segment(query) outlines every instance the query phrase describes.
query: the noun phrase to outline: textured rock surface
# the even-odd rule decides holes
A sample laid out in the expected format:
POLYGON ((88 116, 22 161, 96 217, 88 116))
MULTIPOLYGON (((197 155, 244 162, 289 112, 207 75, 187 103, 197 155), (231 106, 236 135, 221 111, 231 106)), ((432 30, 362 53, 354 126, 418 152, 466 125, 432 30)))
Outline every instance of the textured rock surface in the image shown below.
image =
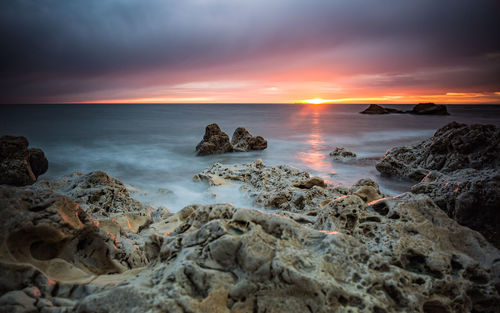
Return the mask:
POLYGON ((229 152, 233 152, 232 146, 229 140, 229 136, 221 130, 217 124, 211 124, 206 127, 204 136, 202 140, 196 147, 197 155, 203 156, 204 155, 217 154, 229 152))
POLYGON ((413 108, 409 113, 413 114, 422 115, 449 115, 449 114, 445 105, 437 105, 433 103, 420 103, 413 107, 413 108))
POLYGON ((31 185, 35 182, 38 176, 46 172, 48 168, 48 162, 42 150, 40 149, 28 149, 29 142, 25 137, 7 136, 0 137, 0 184, 19 186, 31 185))
POLYGON ((498 247, 500 243, 500 215, 498 201, 500 197, 500 129, 492 125, 468 125, 452 122, 437 131, 434 136, 415 146, 400 147, 389 150, 384 157, 376 166, 377 170, 384 174, 408 178, 421 181, 412 188, 412 192, 427 194, 451 217, 463 224, 482 232, 486 237, 498 247))
POLYGON ((246 129, 242 127, 238 127, 233 134, 232 138, 231 143, 235 152, 246 152, 256 150, 263 150, 267 148, 267 141, 263 137, 259 136, 252 136, 246 129))
MULTIPOLYGON (((500 304, 500 252, 489 244, 482 235, 458 224, 437 207, 428 196, 408 193, 392 198, 381 194, 376 183, 369 179, 362 179, 350 188, 329 186, 320 178, 287 166, 268 167, 258 160, 253 163, 229 166, 217 164, 197 175, 196 179, 211 182, 227 181, 241 184, 241 189, 273 212, 237 208, 229 204, 191 205, 174 214, 153 214, 152 220, 135 230, 120 229, 116 234, 102 232, 105 222, 136 211, 122 213, 111 211, 109 218, 97 210, 93 213, 99 221, 94 222, 85 211, 108 202, 99 197, 80 196, 84 185, 117 188, 121 184, 105 175, 89 180, 94 174, 70 176, 53 183, 38 184, 22 188, 0 186, 0 272, 0 312, 232 312, 236 313, 273 312, 421 312, 495 312, 500 304), (133 255, 125 247, 124 241, 133 239, 144 261, 133 266, 126 265, 133 255), (66 196, 54 194, 54 188, 81 201, 82 207, 66 196), (107 260, 117 268, 110 271, 102 260, 107 260), (83 279, 73 273, 75 268, 85 274, 83 279), (95 268, 102 269, 102 274, 96 276, 95 268)), ((127 201, 120 202, 128 210, 127 201)))
POLYGON ((350 159, 356 158, 356 153, 353 152, 343 147, 336 147, 334 151, 330 152, 330 154, 329 154, 333 159, 342 161, 350 159))

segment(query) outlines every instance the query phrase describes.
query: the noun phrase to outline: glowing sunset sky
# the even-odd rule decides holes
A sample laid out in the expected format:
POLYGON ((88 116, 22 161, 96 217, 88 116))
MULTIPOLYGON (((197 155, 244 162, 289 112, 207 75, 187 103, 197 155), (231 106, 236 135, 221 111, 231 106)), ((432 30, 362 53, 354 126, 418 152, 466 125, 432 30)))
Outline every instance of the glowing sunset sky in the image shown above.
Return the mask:
POLYGON ((1 103, 102 102, 295 102, 307 99, 321 98, 336 102, 367 103, 411 103, 431 101, 442 103, 500 103, 500 2, 493 0, 281 0, 115 0, 45 1, 13 0, 0 3, 1 68, 0 73, 1 103))

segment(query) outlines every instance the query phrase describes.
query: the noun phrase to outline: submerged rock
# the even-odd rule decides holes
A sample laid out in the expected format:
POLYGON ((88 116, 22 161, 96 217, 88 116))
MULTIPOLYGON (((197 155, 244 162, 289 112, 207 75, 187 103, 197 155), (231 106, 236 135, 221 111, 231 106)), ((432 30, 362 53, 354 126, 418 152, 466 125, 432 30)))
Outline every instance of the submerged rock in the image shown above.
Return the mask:
POLYGON ((330 152, 330 154, 329 154, 333 159, 341 161, 347 160, 351 159, 356 158, 357 154, 343 147, 336 147, 334 151, 330 152))
POLYGON ((203 156, 205 155, 225 153, 234 151, 229 140, 229 136, 221 130, 217 124, 211 124, 206 127, 204 136, 202 140, 196 147, 197 155, 203 156))
POLYGON ((437 131, 434 136, 414 146, 400 147, 390 149, 376 167, 382 174, 407 178, 421 182, 411 188, 413 192, 427 194, 451 217, 461 223, 481 232, 496 246, 500 246, 500 213, 498 209, 498 201, 500 197, 500 128, 493 125, 468 125, 452 122, 437 131))
POLYGON ((246 152, 256 150, 263 150, 267 148, 267 141, 263 137, 259 136, 252 136, 246 129, 242 127, 238 127, 233 134, 231 142, 233 147, 233 152, 246 152))
POLYGON ((32 185, 36 181, 38 176, 39 176, 46 172, 48 168, 48 162, 42 150, 40 149, 28 149, 29 142, 25 137, 19 136, 4 136, 0 138, 0 184, 4 184, 18 186, 32 185))
POLYGON ((420 103, 416 105, 415 105, 411 111, 409 113, 413 114, 422 115, 449 115, 449 114, 445 105, 437 105, 433 103, 420 103))

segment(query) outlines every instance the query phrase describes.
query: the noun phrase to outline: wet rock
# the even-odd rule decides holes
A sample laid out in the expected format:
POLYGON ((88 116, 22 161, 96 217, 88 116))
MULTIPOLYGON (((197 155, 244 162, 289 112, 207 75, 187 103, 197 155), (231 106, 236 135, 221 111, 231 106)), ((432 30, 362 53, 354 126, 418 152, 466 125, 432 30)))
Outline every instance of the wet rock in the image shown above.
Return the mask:
POLYGON ((445 105, 437 105, 433 103, 420 103, 416 105, 415 105, 411 111, 408 112, 412 114, 423 115, 449 115, 449 114, 445 105))
POLYGON ((267 141, 263 137, 259 136, 252 136, 246 129, 242 127, 238 127, 233 134, 232 138, 231 143, 235 152, 246 152, 256 150, 263 150, 267 148, 267 141))
POLYGON ((48 168, 48 162, 42 150, 40 149, 28 149, 29 142, 25 137, 7 136, 0 137, 0 184, 19 186, 32 185, 37 179, 37 177, 46 172, 48 168))
POLYGON ((39 312, 35 306, 36 299, 32 298, 22 291, 17 290, 15 291, 11 291, 7 293, 0 297, 0 313, 34 313, 39 312))
POLYGON ((336 160, 343 161, 351 159, 356 158, 357 154, 343 147, 336 147, 334 151, 330 152, 330 154, 329 154, 332 158, 336 160))
POLYGON ((323 188, 327 186, 326 185, 323 179, 319 177, 313 177, 311 178, 297 183, 293 186, 303 189, 310 189, 315 186, 318 186, 323 188))
POLYGON ((233 150, 232 146, 229 140, 229 136, 221 130, 217 124, 211 124, 206 127, 204 136, 202 140, 196 147, 197 155, 201 156, 213 154, 218 154, 223 153, 232 152, 233 150))

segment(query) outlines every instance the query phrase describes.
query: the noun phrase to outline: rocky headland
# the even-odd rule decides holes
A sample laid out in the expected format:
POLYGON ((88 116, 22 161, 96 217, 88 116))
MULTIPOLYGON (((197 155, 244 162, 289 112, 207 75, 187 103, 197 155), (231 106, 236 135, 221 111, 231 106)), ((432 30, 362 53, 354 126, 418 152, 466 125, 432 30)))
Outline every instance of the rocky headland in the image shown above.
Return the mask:
MULTIPOLYGON (((433 194, 408 192, 395 197, 382 193, 377 183, 370 179, 361 179, 352 186, 332 186, 319 177, 286 165, 268 166, 259 159, 251 163, 228 165, 217 163, 194 176, 195 181, 213 186, 236 184, 261 210, 234 207, 230 204, 190 205, 176 213, 135 201, 123 183, 103 172, 75 173, 53 181, 41 180, 23 187, 0 184, 0 312, 295 312, 423 312, 497 312, 500 302, 500 252, 479 233, 458 223, 433 201, 433 194)), ((478 166, 474 170, 491 170, 478 166)))
POLYGON ((238 127, 233 134, 231 142, 229 140, 229 136, 221 130, 219 126, 215 123, 206 126, 205 133, 203 139, 196 147, 196 151, 199 156, 232 152, 246 152, 250 151, 263 150, 267 148, 267 142, 262 136, 252 136, 244 127, 238 127))
POLYGON ((439 105, 432 103, 419 103, 410 110, 405 111, 397 109, 391 108, 386 108, 376 104, 370 104, 368 108, 361 112, 361 114, 370 114, 374 115, 381 114, 388 114, 392 113, 401 114, 429 115, 449 115, 449 114, 445 105, 439 105))

